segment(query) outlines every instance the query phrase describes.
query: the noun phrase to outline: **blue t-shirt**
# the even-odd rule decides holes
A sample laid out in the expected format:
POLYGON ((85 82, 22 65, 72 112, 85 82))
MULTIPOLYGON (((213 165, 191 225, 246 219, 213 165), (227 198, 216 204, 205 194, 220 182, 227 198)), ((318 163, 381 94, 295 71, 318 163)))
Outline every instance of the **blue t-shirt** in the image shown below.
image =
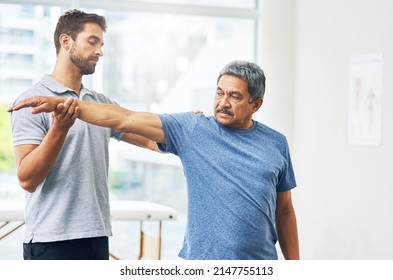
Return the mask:
POLYGON ((275 246, 278 238, 275 228, 275 216, 277 192, 283 192, 294 188, 296 184, 287 142, 284 136, 278 132, 254 120, 254 126, 249 129, 233 129, 220 125, 214 117, 201 114, 185 113, 160 115, 165 135, 165 144, 159 144, 159 148, 163 151, 178 155, 182 162, 187 183, 188 193, 188 219, 183 246, 178 256, 187 259, 277 259, 277 254, 275 246))

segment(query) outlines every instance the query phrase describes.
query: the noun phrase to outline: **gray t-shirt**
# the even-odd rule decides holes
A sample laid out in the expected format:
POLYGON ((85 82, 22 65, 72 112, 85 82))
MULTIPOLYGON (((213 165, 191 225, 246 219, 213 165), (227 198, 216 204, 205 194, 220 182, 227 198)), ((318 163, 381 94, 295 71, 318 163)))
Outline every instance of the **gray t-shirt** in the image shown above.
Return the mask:
MULTIPOLYGON (((26 194, 26 202, 25 217, 26 227, 23 242, 47 242, 112 235, 110 217, 109 198, 107 182, 108 174, 108 143, 111 136, 120 141, 124 134, 110 129, 89 124, 77 119, 69 131, 57 161, 45 180, 38 186, 35 192, 26 194)), ((11 113, 12 127, 14 146, 31 144, 40 145, 53 121, 51 113, 31 114, 31 107, 11 113)), ((54 80, 50 75, 45 75, 42 80, 18 97, 17 101, 36 95, 55 96, 67 97, 71 96, 79 98, 75 92, 54 80)), ((115 104, 110 99, 103 95, 82 87, 79 99, 94 102, 115 104)))
POLYGON ((255 120, 253 127, 245 130, 228 128, 219 124, 214 117, 207 117, 202 114, 183 113, 168 115, 160 115, 165 135, 165 145, 160 144, 159 149, 178 155, 182 162, 187 182, 188 192, 188 221, 183 246, 178 256, 187 259, 277 259, 275 244, 277 240, 277 234, 275 228, 275 216, 277 193, 287 191, 296 186, 295 178, 291 162, 287 141, 283 135, 255 120))

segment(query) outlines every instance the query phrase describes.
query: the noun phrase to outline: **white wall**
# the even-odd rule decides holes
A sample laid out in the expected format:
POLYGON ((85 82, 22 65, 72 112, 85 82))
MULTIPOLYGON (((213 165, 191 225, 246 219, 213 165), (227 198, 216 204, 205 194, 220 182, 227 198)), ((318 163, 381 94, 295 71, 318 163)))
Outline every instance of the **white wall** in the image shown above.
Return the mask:
POLYGON ((261 114, 272 126, 282 128, 288 132, 298 184, 298 188, 293 191, 294 201, 297 212, 302 259, 393 259, 393 202, 393 181, 392 177, 393 165, 393 78, 393 0, 265 0, 262 9, 265 18, 263 24, 271 25, 262 30, 262 63, 267 72, 268 84, 273 92, 266 96, 265 104, 271 103, 276 104, 261 114), (382 130, 382 144, 378 146, 356 146, 348 144, 348 124, 349 58, 354 55, 374 54, 383 53, 382 130), (277 36, 284 38, 288 36, 288 44, 283 46, 284 40, 277 40, 277 36), (281 105, 286 110, 291 104, 292 108, 284 114, 279 110, 281 105), (292 93, 293 103, 287 95, 292 93), (295 44, 290 43, 293 35, 295 44), (293 58, 295 67, 290 66, 293 58), (295 20, 290 27, 292 16, 295 20), (268 102, 268 98, 274 99, 268 102))
POLYGON ((263 68, 266 78, 266 90, 263 104, 257 115, 258 119, 283 133, 287 136, 289 143, 292 140, 294 107, 294 84, 295 40, 295 1, 287 0, 273 0, 263 1, 260 10, 260 24, 259 28, 261 36, 259 36, 258 64, 263 68))

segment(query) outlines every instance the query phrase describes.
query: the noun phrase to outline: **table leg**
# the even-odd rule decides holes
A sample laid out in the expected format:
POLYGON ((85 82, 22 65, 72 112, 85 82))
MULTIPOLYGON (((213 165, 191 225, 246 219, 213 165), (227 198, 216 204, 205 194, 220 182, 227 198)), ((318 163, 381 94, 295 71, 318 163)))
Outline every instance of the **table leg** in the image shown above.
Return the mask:
MULTIPOLYGON (((0 235, 0 240, 1 240, 15 231, 24 225, 24 222, 22 222, 22 223, 16 226, 12 229, 7 232, 1 236, 0 235)), ((4 227, 5 226, 11 222, 8 222, 10 221, 6 222, 0 227, 0 229, 4 227)))

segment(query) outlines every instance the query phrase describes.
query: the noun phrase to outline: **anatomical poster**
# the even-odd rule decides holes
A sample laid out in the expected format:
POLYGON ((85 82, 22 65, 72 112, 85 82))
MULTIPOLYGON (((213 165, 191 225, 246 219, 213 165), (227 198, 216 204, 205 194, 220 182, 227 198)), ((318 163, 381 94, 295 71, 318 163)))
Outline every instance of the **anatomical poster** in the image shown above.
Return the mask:
POLYGON ((349 144, 356 145, 381 145, 381 126, 382 88, 383 66, 383 61, 382 54, 371 54, 373 55, 356 56, 350 57, 350 74, 349 97, 349 144))

